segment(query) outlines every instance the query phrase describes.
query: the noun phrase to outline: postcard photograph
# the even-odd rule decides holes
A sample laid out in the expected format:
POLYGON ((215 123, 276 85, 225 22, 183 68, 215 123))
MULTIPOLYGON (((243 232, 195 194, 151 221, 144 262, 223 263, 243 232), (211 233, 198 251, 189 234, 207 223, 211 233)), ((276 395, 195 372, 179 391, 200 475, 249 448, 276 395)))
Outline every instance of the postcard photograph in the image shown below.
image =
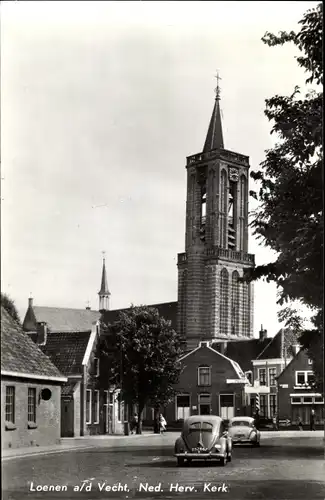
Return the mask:
POLYGON ((325 500, 323 281, 323 4, 317 1, 6 1, 1 2, 1 399, 2 499, 7 500, 245 500, 325 500))

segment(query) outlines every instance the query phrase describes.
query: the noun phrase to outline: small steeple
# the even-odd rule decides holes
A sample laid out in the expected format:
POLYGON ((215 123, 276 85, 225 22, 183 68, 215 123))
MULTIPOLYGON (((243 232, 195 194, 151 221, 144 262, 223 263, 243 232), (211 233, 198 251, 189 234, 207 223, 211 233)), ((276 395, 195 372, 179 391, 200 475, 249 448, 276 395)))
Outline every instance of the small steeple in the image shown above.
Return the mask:
MULTIPOLYGON (((105 256, 103 258, 102 274, 100 291, 98 292, 99 298, 99 311, 108 310, 109 310, 109 298, 111 294, 110 293, 108 288, 107 277, 105 261, 105 256)), ((103 251, 103 255, 106 255, 105 254, 103 251)))
POLYGON ((206 140, 204 145, 203 152, 205 153, 214 149, 223 149, 224 147, 222 128, 221 118, 220 103, 220 91, 219 80, 221 80, 218 72, 216 77, 217 81, 217 86, 215 90, 215 94, 216 94, 214 107, 210 122, 209 128, 207 133, 206 140))

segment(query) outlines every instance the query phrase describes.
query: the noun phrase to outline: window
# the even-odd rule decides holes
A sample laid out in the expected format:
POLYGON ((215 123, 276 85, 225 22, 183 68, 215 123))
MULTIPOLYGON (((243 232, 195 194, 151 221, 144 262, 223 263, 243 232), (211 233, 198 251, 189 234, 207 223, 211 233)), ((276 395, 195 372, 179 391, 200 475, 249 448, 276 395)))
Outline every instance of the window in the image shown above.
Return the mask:
POLYGON ((308 358, 308 365, 312 365, 313 363, 312 359, 308 358))
POLYGON ((91 390, 87 389, 86 392, 86 424, 90 424, 91 422, 91 401, 92 399, 91 394, 91 390))
POLYGON ((306 404, 312 404, 313 402, 313 398, 311 396, 305 397, 307 396, 303 397, 303 403, 306 404))
POLYGON ((108 390, 104 390, 104 396, 103 403, 104 407, 106 404, 107 406, 109 401, 108 394, 108 390))
POLYGON ((100 391, 96 390, 94 392, 94 424, 99 423, 99 392, 100 391))
POLYGON ((267 396, 265 395, 260 395, 260 416, 263 417, 267 417, 267 396))
POLYGON ((28 422, 31 422, 36 423, 36 388, 28 388, 28 422))
POLYGON ((99 360, 96 356, 94 359, 94 374, 97 378, 99 375, 99 360))
POLYGON ((265 368, 262 368, 258 369, 258 374, 259 382, 261 386, 266 386, 266 370, 265 368))
POLYGON ((184 420, 190 416, 190 395, 184 394, 178 394, 176 398, 176 419, 179 420, 184 420))
POLYGON ((206 366, 202 366, 198 368, 198 385, 201 386, 210 386, 211 384, 211 367, 206 366))
POLYGON ((307 385, 312 385, 315 379, 314 375, 312 371, 297 371, 295 372, 296 378, 295 376, 296 382, 296 386, 307 385))
POLYGON ((315 396, 314 403, 317 404, 324 404, 324 400, 322 396, 315 396))
POLYGON ((228 302, 229 280, 228 272, 226 268, 223 268, 220 275, 220 332, 223 336, 228 334, 228 312, 229 314, 228 306, 229 308, 228 302))
POLYGON ((273 416, 277 411, 277 398, 276 394, 271 394, 269 395, 270 411, 270 416, 273 416))
POLYGON ((301 399, 303 398, 299 397, 292 397, 291 399, 291 403, 294 404, 301 404, 301 399))
POLYGON ((8 422, 15 423, 15 387, 13 386, 7 386, 6 389, 6 394, 5 415, 5 420, 8 422))
POLYGON ((276 378, 277 372, 275 367, 271 368, 270 367, 268 371, 269 377, 269 386, 276 386, 276 378))

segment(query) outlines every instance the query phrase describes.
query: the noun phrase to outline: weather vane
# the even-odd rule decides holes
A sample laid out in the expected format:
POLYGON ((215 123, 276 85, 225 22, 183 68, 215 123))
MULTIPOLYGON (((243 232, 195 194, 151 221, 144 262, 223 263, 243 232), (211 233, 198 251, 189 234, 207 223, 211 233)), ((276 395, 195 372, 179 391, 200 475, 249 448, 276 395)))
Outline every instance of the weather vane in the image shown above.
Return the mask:
POLYGON ((217 86, 215 90, 216 95, 216 99, 220 99, 220 90, 219 81, 222 80, 220 76, 219 77, 219 72, 217 69, 217 75, 215 77, 217 80, 217 86))

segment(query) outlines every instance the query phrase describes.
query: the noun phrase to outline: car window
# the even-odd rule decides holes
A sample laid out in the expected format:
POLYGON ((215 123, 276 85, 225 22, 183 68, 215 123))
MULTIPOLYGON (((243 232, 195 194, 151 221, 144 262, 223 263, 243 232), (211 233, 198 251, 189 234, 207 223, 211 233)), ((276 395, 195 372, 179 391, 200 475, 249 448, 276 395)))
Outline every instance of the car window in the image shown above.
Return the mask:
POLYGON ((191 424, 190 424, 189 428, 189 432, 191 432, 195 431, 200 430, 201 424, 201 422, 195 422, 191 424))
POLYGON ((231 426, 234 427, 240 426, 243 427, 250 427, 252 426, 251 422, 247 421, 235 421, 231 423, 231 426))
POLYGON ((206 422, 202 422, 202 425, 201 430, 205 432, 209 432, 213 433, 212 432, 213 427, 211 423, 206 422))

